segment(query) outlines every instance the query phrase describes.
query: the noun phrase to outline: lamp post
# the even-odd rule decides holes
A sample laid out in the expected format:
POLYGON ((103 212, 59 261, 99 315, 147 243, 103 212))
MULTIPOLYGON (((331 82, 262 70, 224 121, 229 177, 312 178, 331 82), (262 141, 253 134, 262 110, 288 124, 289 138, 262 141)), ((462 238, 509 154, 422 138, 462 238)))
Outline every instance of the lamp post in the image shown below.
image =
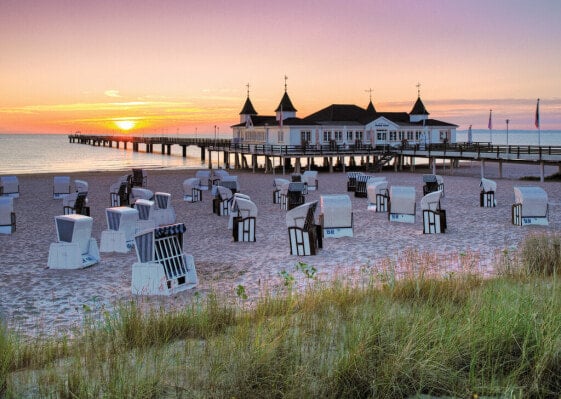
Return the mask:
POLYGON ((217 125, 214 125, 214 137, 215 139, 214 146, 216 146, 217 136, 217 125))
POLYGON ((508 119, 506 119, 506 137, 507 153, 509 153, 509 135, 508 137, 509 131, 509 124, 510 120, 508 119))

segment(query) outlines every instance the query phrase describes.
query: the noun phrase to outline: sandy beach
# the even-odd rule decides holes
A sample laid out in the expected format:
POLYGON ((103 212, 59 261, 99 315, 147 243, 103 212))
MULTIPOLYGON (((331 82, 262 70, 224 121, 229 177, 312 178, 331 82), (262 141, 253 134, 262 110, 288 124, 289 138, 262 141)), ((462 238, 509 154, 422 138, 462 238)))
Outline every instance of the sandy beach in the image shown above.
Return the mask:
MULTIPOLYGON (((437 173, 444 176, 445 192, 441 207, 447 211, 448 229, 445 235, 423 235, 419 203, 422 196, 422 175, 426 170, 379 173, 392 185, 415 186, 417 205, 416 223, 412 224, 389 222, 386 214, 367 210, 367 200, 348 193, 352 202, 354 225, 354 238, 324 239, 323 248, 316 256, 301 257, 290 255, 284 210, 272 202, 273 178, 280 175, 234 171, 229 172, 238 176, 242 192, 248 194, 258 207, 256 242, 233 242, 231 232, 227 229, 228 217, 213 215, 210 191, 203 192, 203 202, 189 203, 183 201, 182 180, 194 176, 195 170, 148 170, 148 189, 171 193, 178 222, 186 224, 185 250, 194 256, 199 282, 198 288, 168 297, 140 298, 148 303, 167 306, 180 306, 196 297, 213 291, 236 300, 235 287, 243 285, 250 301, 256 299, 263 290, 271 291, 284 283, 279 274, 283 269, 292 274, 297 261, 302 261, 316 268, 319 279, 339 278, 357 273, 379 274, 381 265, 388 260, 397 260, 411 250, 433 254, 442 261, 435 273, 444 275, 466 265, 459 265, 460 254, 470 253, 468 267, 485 275, 493 275, 493 260, 502 249, 515 249, 527 234, 558 231, 561 226, 561 183, 519 181, 519 176, 538 175, 537 167, 529 165, 504 165, 503 178, 499 180, 496 166, 486 165, 486 177, 497 180, 497 208, 479 208, 480 164, 474 161, 454 170, 438 168, 437 173), (511 224, 511 207, 514 198, 513 186, 541 186, 549 195, 549 226, 515 226, 511 224)), ((56 240, 54 217, 62 213, 62 200, 52 199, 53 174, 19 176, 21 198, 16 199, 17 231, 11 235, 0 234, 0 314, 9 326, 27 335, 55 334, 70 334, 82 325, 87 317, 113 308, 114 304, 134 298, 131 294, 131 268, 136 259, 134 249, 127 254, 101 253, 101 262, 89 268, 77 270, 52 270, 47 268, 49 245, 56 240)), ((95 172, 68 174, 72 179, 86 180, 89 184, 89 204, 94 223, 92 236, 99 242, 102 231, 106 229, 105 208, 109 206, 109 186, 129 171, 107 173, 95 172)), ((318 200, 322 194, 346 193, 346 173, 319 173, 319 190, 309 192, 306 201, 318 200)), ((557 168, 547 167, 546 174, 557 173, 557 168)))

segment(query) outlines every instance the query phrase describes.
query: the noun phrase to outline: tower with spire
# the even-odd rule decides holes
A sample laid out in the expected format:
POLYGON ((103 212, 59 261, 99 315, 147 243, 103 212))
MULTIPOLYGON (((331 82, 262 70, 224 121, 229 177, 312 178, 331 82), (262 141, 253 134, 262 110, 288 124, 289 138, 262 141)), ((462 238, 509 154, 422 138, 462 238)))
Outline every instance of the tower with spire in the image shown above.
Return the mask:
POLYGON ((252 102, 251 102, 249 94, 250 92, 249 87, 250 87, 249 83, 246 85, 247 89, 247 98, 242 109, 240 113, 240 123, 246 123, 250 120, 252 116, 257 116, 258 114, 253 106, 252 102))
POLYGON ((296 117, 296 113, 297 111, 293 105, 288 95, 287 90, 287 75, 283 78, 285 79, 284 89, 284 94, 276 110, 275 109, 276 115, 276 119, 278 123, 282 125, 282 121, 288 118, 296 117))
POLYGON ((429 113, 426 109, 421 99, 420 94, 420 88, 421 84, 419 82, 417 85, 418 93, 418 97, 410 113, 409 112, 410 118, 410 122, 417 122, 421 121, 429 119, 428 118, 429 113))

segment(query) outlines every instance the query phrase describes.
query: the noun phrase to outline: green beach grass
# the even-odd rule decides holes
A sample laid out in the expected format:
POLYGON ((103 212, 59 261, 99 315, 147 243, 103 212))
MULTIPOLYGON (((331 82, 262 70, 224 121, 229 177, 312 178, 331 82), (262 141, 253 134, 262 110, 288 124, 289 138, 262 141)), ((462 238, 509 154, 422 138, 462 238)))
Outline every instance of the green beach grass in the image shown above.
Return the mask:
POLYGON ((195 300, 189 307, 173 312, 155 309, 147 311, 137 302, 122 304, 115 313, 105 312, 86 323, 82 334, 72 339, 50 338, 27 340, 4 328, 0 330, 0 397, 15 398, 389 398, 427 397, 560 398, 561 388, 561 264, 560 237, 556 235, 531 235, 516 253, 505 251, 497 266, 501 273, 497 277, 485 279, 473 273, 455 273, 439 279, 421 272, 435 257, 421 254, 410 259, 416 271, 396 280, 391 273, 368 274, 355 281, 316 282, 313 264, 298 263, 295 269, 284 273, 284 284, 279 290, 259 298, 250 306, 243 286, 237 287, 238 306, 213 295, 195 300), (294 285, 301 278, 306 282, 306 290, 295 290, 294 285))

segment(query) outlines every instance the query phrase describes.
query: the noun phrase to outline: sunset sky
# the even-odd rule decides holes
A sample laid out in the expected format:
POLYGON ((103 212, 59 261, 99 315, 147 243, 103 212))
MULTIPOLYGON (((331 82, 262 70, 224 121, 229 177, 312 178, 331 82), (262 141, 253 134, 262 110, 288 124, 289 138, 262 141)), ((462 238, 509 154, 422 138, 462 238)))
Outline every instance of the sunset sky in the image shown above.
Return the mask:
POLYGON ((38 132, 45 133, 68 133, 78 130, 89 133, 107 133, 121 131, 161 134, 211 133, 217 124, 221 135, 232 132, 229 127, 237 122, 250 84, 250 97, 259 115, 272 115, 283 94, 286 74, 289 94, 301 118, 331 104, 349 103, 367 107, 370 88, 377 111, 410 111, 417 96, 417 83, 421 84, 421 97, 432 117, 457 124, 462 131, 472 124, 474 129, 487 129, 489 110, 493 109, 493 129, 504 129, 504 120, 510 118, 510 129, 533 129, 536 99, 540 97, 541 129, 561 129, 561 0, 291 0, 277 1, 247 0, 1 0, 0 9, 0 133, 38 132))

